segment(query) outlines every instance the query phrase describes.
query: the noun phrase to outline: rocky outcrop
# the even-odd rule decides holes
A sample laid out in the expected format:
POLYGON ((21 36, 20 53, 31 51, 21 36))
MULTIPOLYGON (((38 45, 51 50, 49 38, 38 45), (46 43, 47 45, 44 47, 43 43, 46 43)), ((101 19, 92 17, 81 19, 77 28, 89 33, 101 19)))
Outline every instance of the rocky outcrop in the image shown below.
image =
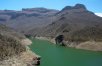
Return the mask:
POLYGON ((63 35, 59 35, 55 38, 56 44, 58 43, 62 43, 64 38, 64 36, 63 35))

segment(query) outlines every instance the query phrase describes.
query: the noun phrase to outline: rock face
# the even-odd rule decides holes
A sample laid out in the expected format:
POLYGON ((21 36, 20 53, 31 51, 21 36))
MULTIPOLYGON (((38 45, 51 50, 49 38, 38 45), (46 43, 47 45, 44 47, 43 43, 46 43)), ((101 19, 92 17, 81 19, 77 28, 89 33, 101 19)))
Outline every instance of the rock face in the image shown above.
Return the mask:
POLYGON ((13 30, 9 28, 4 25, 1 25, 0 23, 0 66, 29 66, 27 65, 32 66, 34 66, 35 61, 36 61, 39 56, 31 52, 29 48, 28 49, 27 45, 30 45, 32 42, 28 39, 22 34, 18 33, 13 30))
POLYGON ((64 36, 63 35, 59 35, 55 38, 56 44, 65 45, 63 44, 64 36))

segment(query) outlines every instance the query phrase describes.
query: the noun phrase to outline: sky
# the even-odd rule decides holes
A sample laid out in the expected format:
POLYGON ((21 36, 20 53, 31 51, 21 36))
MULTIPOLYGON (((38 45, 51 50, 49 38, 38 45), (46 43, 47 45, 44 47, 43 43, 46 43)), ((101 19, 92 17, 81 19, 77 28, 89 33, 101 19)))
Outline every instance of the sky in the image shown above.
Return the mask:
POLYGON ((39 7, 43 7, 51 9, 55 9, 60 10, 66 6, 73 6, 78 3, 83 4, 87 7, 87 9, 95 13, 102 13, 102 0, 0 0, 0 10, 6 10, 4 9, 11 10, 21 10, 23 8, 32 8, 39 7))

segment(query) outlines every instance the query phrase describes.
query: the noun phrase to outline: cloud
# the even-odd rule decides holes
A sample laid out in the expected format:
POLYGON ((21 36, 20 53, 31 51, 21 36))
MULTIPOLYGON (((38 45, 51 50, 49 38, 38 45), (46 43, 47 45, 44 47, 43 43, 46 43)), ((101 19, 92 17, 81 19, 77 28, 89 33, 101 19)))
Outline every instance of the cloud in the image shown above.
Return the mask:
POLYGON ((102 13, 95 13, 96 15, 102 17, 102 13))

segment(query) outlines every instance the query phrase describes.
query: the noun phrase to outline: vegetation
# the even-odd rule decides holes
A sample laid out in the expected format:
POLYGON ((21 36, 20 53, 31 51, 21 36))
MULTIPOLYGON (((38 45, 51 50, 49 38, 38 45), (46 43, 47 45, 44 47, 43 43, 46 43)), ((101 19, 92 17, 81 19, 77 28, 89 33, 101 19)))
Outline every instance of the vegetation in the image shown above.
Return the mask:
POLYGON ((20 44, 20 42, 10 37, 0 35, 0 60, 6 59, 11 56, 16 54, 20 54, 18 53, 22 52, 26 50, 24 46, 20 44))
POLYGON ((19 40, 20 40, 26 37, 22 36, 24 35, 18 33, 14 31, 9 28, 5 27, 7 26, 1 25, 0 26, 0 61, 1 61, 10 57, 14 55, 20 54, 22 52, 26 50, 25 46, 22 45, 19 40))

